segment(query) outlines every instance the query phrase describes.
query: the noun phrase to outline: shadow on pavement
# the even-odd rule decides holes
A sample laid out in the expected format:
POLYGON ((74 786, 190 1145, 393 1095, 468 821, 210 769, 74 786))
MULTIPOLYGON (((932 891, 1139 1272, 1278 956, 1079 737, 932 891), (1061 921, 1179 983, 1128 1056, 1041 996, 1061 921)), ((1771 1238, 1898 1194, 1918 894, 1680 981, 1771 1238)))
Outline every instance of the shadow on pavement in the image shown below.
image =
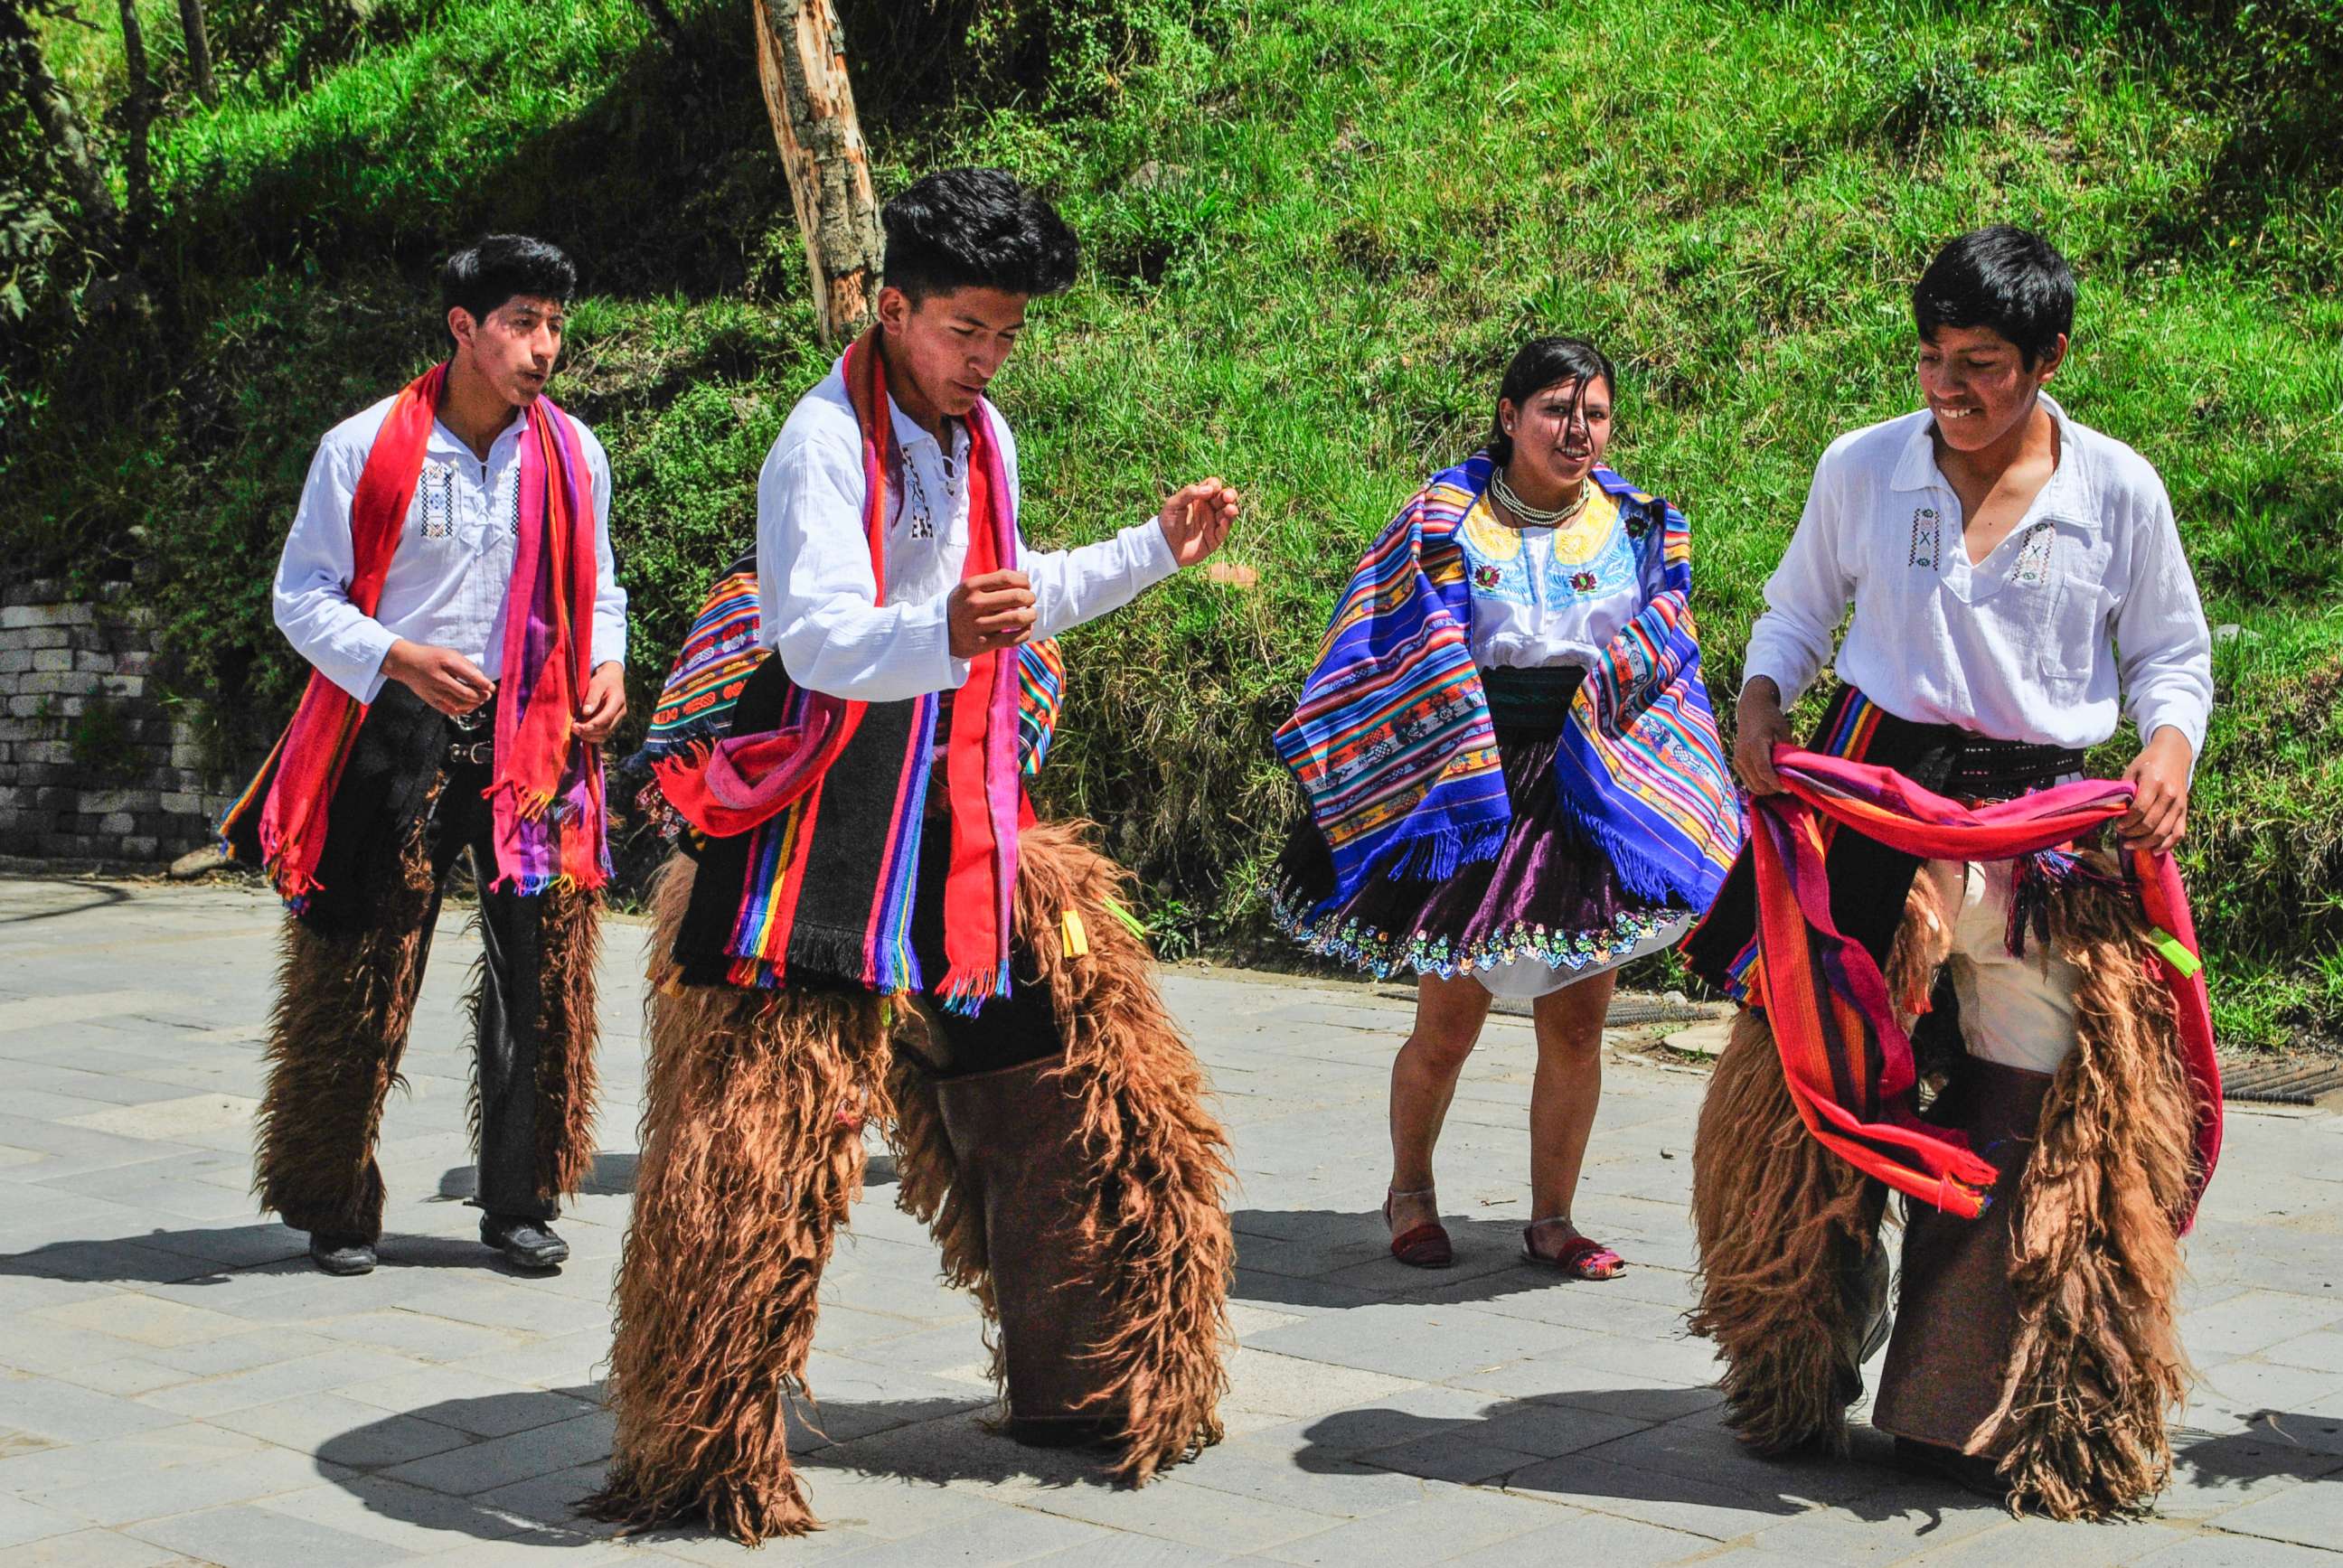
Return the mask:
MULTIPOLYGON (((524 1545, 565 1545, 617 1533, 617 1528, 578 1516, 578 1504, 601 1484, 609 1454, 610 1418, 600 1410, 601 1388, 590 1385, 437 1402, 358 1426, 328 1439, 315 1453, 320 1472, 376 1513, 419 1526, 524 1545)), ((926 1399, 802 1403, 789 1412, 789 1448, 820 1515, 822 1470, 939 1483, 959 1477, 1000 1480, 1020 1475, 1069 1484, 1094 1468, 1095 1458, 1019 1448, 986 1430, 970 1412, 990 1400, 926 1399)), ((703 1527, 683 1523, 629 1535, 636 1543, 711 1538, 703 1527)))
POLYGON ((68 890, 86 896, 72 904, 0 916, 0 925, 18 924, 76 914, 127 901, 131 896, 127 890, 116 886, 105 886, 39 877, 0 876, 0 880, 20 883, 31 882, 44 886, 68 890))
MULTIPOLYGON (((632 1151, 602 1151, 595 1155, 590 1171, 579 1187, 580 1195, 603 1196, 624 1196, 633 1193, 639 1154, 632 1151)), ((478 1168, 473 1163, 448 1168, 437 1181, 437 1201, 470 1201, 477 1193, 478 1168)))
POLYGON ((2343 1413, 2324 1415, 2263 1410, 2239 1414, 2250 1430, 2241 1432, 2213 1434, 2187 1427, 2176 1428, 2173 1433, 2176 1478, 2200 1485, 2284 1476, 2310 1480, 2343 1473, 2343 1413))
MULTIPOLYGON (((307 1235, 272 1221, 242 1226, 159 1230, 125 1238, 57 1241, 22 1253, 0 1254, 0 1274, 85 1282, 223 1285, 237 1279, 267 1278, 314 1271, 307 1257, 307 1235)), ((393 1233, 385 1234, 377 1243, 379 1268, 472 1268, 524 1277, 543 1277, 543 1272, 515 1270, 498 1254, 474 1239, 393 1233)))
POLYGON ((1386 1409, 1353 1410, 1328 1415, 1308 1428, 1293 1462, 1306 1472, 1339 1472, 1362 1464, 1430 1479, 1491 1486, 1543 1498, 1644 1502, 1669 1509, 1721 1509, 1788 1519, 1825 1504, 1847 1510, 1869 1523, 1919 1514, 1916 1540, 1936 1533, 1946 1513, 1999 1509, 1948 1483, 1923 1481, 1894 1469, 1889 1440, 1867 1427, 1855 1428, 1851 1456, 1764 1459, 1739 1444, 1713 1409, 1684 1414, 1695 1390, 1623 1388, 1496 1401, 1476 1417, 1428 1417, 1386 1409))
MULTIPOLYGON (((1435 1301, 1443 1304, 1460 1304, 1581 1283, 1521 1260, 1522 1227, 1518 1221, 1443 1216, 1457 1261, 1450 1269, 1419 1269, 1401 1263, 1389 1252, 1389 1232, 1380 1214, 1371 1211, 1242 1210, 1233 1213, 1241 1279, 1235 1295, 1249 1302, 1320 1307, 1435 1301)), ((1634 1267, 1634 1247, 1624 1241, 1619 1247, 1634 1267)))
MULTIPOLYGON (((1326 1415, 1307 1428, 1293 1463, 1306 1472, 1342 1473, 1363 1464, 1433 1480, 1492 1486, 1561 1501, 1639 1501, 1675 1508, 1714 1507, 1787 1518, 1829 1505, 1869 1523, 1912 1523, 1911 1537, 1923 1545, 1953 1515, 2003 1517, 2003 1507, 1933 1474, 1916 1474, 1899 1466, 1888 1436, 1863 1423, 1852 1427, 1849 1455, 1765 1458, 1739 1444, 1715 1407, 1684 1413, 1694 1390, 1656 1388, 1589 1391, 1493 1402, 1477 1416, 1435 1418, 1384 1408, 1353 1409, 1326 1415)), ((2343 1416, 2263 1411, 2244 1416, 2253 1430, 2219 1435, 2180 1426, 2174 1429, 2175 1485, 2212 1486, 2278 1478, 2306 1482, 2343 1475, 2343 1416)))

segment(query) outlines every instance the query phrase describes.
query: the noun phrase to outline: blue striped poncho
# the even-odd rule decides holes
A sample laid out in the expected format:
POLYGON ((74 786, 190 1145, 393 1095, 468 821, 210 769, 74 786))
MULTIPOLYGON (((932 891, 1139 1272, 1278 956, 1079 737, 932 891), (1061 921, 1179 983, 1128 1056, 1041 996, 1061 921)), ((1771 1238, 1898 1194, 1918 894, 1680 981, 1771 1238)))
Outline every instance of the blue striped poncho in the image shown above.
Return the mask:
MULTIPOLYGON (((1488 709, 1470 648, 1473 601, 1458 529, 1490 482, 1493 465, 1485 451, 1437 475, 1403 508, 1364 554, 1337 605, 1295 713, 1274 738, 1280 757, 1295 775, 1333 861, 1334 890, 1302 918, 1312 920, 1344 904, 1371 873, 1437 879, 1499 853, 1512 818, 1488 709)), ((1574 695, 1554 762, 1558 795, 1567 813, 1610 859, 1624 887, 1642 898, 1701 911, 1708 907, 1742 842, 1744 822, 1700 669, 1700 651, 1691 612, 1690 529, 1678 509, 1598 467, 1593 477, 1619 505, 1633 542, 1646 599, 1574 695)))

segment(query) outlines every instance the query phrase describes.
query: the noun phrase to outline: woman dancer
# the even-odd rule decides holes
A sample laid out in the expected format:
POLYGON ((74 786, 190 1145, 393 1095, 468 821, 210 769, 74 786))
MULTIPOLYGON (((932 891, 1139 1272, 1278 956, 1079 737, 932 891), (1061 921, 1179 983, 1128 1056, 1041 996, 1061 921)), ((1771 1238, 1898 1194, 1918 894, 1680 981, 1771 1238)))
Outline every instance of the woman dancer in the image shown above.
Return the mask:
POLYGON ((1601 1031, 1619 964, 1673 943, 1707 904, 1740 842, 1739 811, 1717 739, 1689 612, 1689 534, 1683 514, 1603 466, 1614 427, 1616 375, 1599 349, 1575 337, 1543 337, 1523 346, 1503 375, 1486 448, 1433 477, 1371 547, 1341 598, 1297 712, 1277 738, 1311 807, 1282 859, 1273 902, 1281 925, 1313 951, 1341 957, 1378 976, 1412 970, 1419 980, 1416 1026, 1393 1063, 1390 1108, 1393 1168, 1383 1209, 1395 1257, 1415 1267, 1448 1267, 1454 1254, 1433 1194, 1433 1152, 1460 1076, 1495 995, 1533 1000, 1539 1059, 1531 1098, 1531 1214, 1522 1256, 1583 1280, 1614 1278, 1622 1258, 1576 1227, 1571 1209, 1599 1098, 1601 1031))

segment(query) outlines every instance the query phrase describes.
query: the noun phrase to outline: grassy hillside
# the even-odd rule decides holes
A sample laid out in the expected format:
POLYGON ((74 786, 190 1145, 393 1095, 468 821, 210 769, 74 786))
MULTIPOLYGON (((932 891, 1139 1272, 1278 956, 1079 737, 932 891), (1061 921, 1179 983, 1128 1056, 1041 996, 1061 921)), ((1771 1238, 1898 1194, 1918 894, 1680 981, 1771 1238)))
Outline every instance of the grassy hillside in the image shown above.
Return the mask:
MULTIPOLYGON (((998 389, 1025 453, 1030 535, 1053 543, 1098 538, 1201 472, 1228 475, 1255 499, 1232 551, 1262 571, 1251 593, 1182 579, 1072 639, 1068 720, 1043 789, 1055 809, 1093 814, 1151 884, 1152 921, 1172 944, 1242 945, 1261 934, 1254 879, 1296 804, 1268 748, 1350 559, 1423 475, 1474 446, 1499 368, 1523 336, 1555 329, 1593 335, 1623 366, 1617 466, 1690 512, 1712 686, 1730 692, 1761 583, 1794 525, 1814 458, 1834 433, 1912 407, 1907 280, 1951 233, 2006 218, 2054 236, 2084 279, 2077 346, 2056 389, 2073 414, 2139 447, 2165 474, 2221 641, 2219 715, 2200 772, 2187 864, 2211 942, 2220 1024, 2239 1045, 2343 1029, 2343 305, 2333 0, 2278 5, 1817 5, 1630 0, 1491 8, 1476 0, 1093 0, 1070 7, 945 0, 967 37, 877 2, 846 8, 862 91, 882 194, 943 161, 1001 163, 1051 190, 1091 248, 1083 284, 1047 305, 998 389)), ((486 224, 532 228, 575 248, 588 275, 558 396, 598 427, 614 455, 621 567, 635 601, 639 676, 652 681, 705 575, 750 533, 754 469, 792 397, 822 371, 737 0, 679 3, 680 42, 620 0, 380 0, 357 39, 260 72, 162 134, 179 318, 152 361, 87 327, 0 369, 0 524, 27 559, 120 555, 151 563, 188 691, 224 694, 247 740, 281 713, 296 671, 266 628, 265 578, 317 431, 429 361, 431 261, 486 224)), ((85 95, 120 91, 104 30, 51 32, 85 95)), ((176 36, 157 4, 153 48, 176 36)))

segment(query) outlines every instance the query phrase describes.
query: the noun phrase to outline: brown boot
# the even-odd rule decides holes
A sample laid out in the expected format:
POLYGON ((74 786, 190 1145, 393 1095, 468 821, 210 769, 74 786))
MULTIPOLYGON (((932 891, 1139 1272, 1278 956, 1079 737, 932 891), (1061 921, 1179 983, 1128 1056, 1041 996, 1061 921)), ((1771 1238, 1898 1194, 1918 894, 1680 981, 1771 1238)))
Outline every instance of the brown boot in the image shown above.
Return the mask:
POLYGON ((1063 1057, 1051 1057, 997 1070, 937 1080, 933 1086, 955 1166, 955 1181, 980 1213, 998 1314, 1012 1439, 1037 1446, 1080 1446, 1105 1442, 1123 1427, 1129 1412, 1107 1408, 1097 1397, 1111 1382, 1110 1371, 1097 1355, 1113 1312, 1111 1293, 1098 1274, 1092 1238, 1084 1233, 1081 1190, 1089 1161, 1080 1127, 1082 1102, 1062 1081, 1063 1057))

